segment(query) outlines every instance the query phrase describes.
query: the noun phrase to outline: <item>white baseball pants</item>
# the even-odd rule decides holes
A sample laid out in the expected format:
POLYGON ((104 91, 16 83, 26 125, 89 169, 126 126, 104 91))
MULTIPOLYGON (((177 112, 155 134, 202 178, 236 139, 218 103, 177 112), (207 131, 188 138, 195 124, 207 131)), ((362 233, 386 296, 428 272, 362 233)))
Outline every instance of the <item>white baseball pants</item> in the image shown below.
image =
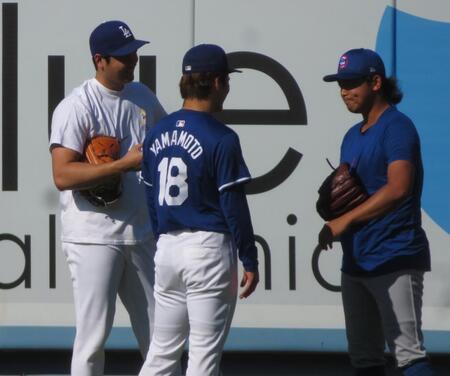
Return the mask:
POLYGON ((112 328, 114 318, 117 293, 129 313, 132 327, 138 341, 139 347, 144 358, 148 351, 153 323, 154 307, 153 287, 154 281, 154 240, 138 245, 106 245, 63 243, 63 249, 66 256, 72 279, 76 319, 76 334, 73 351, 71 370, 71 376, 102 376, 104 371, 104 344, 112 328))
POLYGON ((189 355, 186 376, 217 376, 224 344, 227 336, 236 304, 237 290, 237 262, 236 253, 228 235, 211 232, 186 230, 161 235, 158 241, 155 259, 155 317, 154 334, 148 355, 139 376, 172 376, 176 374, 177 365, 182 353, 187 337, 189 337, 189 355))
POLYGON ((396 359, 398 367, 403 367, 418 359, 426 357, 421 328, 421 316, 424 272, 412 270, 406 270, 376 277, 366 278, 355 277, 342 273, 342 294, 349 351, 352 364, 355 368, 362 368, 381 365, 385 363, 384 355, 385 341, 396 359))

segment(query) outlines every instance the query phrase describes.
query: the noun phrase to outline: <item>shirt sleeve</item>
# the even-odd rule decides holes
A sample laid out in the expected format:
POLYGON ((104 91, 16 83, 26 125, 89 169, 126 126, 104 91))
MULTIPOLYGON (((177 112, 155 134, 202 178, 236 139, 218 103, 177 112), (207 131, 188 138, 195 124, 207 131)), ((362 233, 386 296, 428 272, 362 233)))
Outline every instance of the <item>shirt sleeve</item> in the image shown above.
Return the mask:
POLYGON ((147 142, 144 142, 143 153, 143 159, 141 173, 141 178, 145 186, 146 201, 149 215, 150 217, 152 230, 156 240, 158 236, 158 225, 156 211, 154 196, 154 188, 150 174, 149 163, 150 163, 147 142))
POLYGON ((416 156, 419 151, 419 140, 417 132, 412 122, 402 121, 391 123, 386 130, 383 145, 388 165, 389 164, 397 160, 406 160, 411 162, 415 161, 416 156))
POLYGON ((246 271, 256 271, 258 267, 257 252, 252 224, 248 205, 243 185, 235 185, 227 189, 223 189, 220 193, 220 205, 232 237, 235 246, 238 250, 239 257, 246 271))
POLYGON ((157 240, 159 235, 158 226, 154 196, 154 187, 151 185, 145 184, 146 197, 147 207, 151 223, 152 231, 155 238, 157 240))
POLYGON ((237 134, 233 132, 228 134, 221 139, 217 146, 214 157, 215 161, 216 181, 217 187, 220 192, 229 187, 249 181, 251 178, 249 171, 244 161, 240 144, 237 134))
POLYGON ((83 153, 84 147, 89 134, 90 117, 84 107, 72 98, 66 98, 58 105, 53 114, 51 128, 50 147, 53 145, 59 145, 76 151, 81 154, 83 153))

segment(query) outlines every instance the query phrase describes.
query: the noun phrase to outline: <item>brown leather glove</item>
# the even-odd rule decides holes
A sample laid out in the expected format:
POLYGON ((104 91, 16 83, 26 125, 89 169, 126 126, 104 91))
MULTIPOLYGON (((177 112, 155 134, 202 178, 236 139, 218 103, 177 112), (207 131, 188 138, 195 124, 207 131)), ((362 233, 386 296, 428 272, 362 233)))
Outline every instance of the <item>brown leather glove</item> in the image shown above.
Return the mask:
POLYGON ((336 218, 351 210, 366 200, 369 196, 356 173, 349 170, 348 164, 343 163, 326 178, 318 190, 319 198, 316 204, 316 209, 319 214, 324 220, 328 221, 336 218))
MULTIPOLYGON (((120 144, 118 139, 114 137, 100 135, 102 136, 97 136, 88 141, 85 147, 84 156, 86 162, 95 165, 111 162, 119 158, 120 150, 120 144)), ((80 192, 89 202, 95 206, 105 207, 111 205, 117 201, 121 195, 122 189, 121 177, 118 175, 112 177, 90 189, 80 190, 80 192)))

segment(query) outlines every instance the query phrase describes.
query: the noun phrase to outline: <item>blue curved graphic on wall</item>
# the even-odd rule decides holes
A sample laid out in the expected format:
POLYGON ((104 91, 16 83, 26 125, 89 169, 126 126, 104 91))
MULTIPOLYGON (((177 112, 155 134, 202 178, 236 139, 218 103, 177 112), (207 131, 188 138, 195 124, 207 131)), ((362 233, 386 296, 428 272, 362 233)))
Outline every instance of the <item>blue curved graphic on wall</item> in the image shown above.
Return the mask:
POLYGON ((422 207, 433 220, 450 235, 450 95, 450 23, 434 21, 418 17, 395 9, 391 7, 387 7, 382 18, 378 34, 376 48, 386 63, 388 74, 396 73, 400 86, 404 93, 404 99, 397 107, 413 119, 421 138, 423 159, 425 174, 424 187, 422 199, 422 207))

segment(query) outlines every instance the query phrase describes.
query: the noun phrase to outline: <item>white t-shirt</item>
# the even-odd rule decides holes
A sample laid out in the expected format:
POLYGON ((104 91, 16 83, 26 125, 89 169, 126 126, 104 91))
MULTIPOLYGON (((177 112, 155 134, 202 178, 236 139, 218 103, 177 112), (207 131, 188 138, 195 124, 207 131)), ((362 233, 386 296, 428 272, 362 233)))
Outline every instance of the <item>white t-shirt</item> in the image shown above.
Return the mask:
MULTIPOLYGON (((82 154, 87 140, 97 135, 116 136, 120 141, 120 156, 124 156, 134 144, 143 143, 147 130, 166 114, 155 95, 145 86, 136 82, 128 83, 122 91, 113 91, 105 87, 93 78, 80 85, 58 105, 53 114, 50 146, 57 144, 82 154)), ((122 174, 122 194, 118 202, 106 208, 100 208, 92 205, 76 191, 68 190, 61 192, 60 197, 62 230, 61 237, 63 242, 106 244, 135 244, 149 239, 152 235, 147 209, 144 184, 140 184, 139 173, 132 171, 122 174)))

